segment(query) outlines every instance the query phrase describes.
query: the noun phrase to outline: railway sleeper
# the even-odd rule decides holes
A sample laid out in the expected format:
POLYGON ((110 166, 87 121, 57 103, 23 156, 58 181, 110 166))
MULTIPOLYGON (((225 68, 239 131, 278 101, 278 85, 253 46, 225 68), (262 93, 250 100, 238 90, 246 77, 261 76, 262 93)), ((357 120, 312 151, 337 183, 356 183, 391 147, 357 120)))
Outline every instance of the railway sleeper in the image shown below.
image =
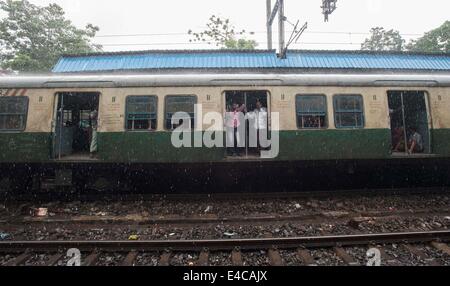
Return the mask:
POLYGON ((138 254, 138 252, 134 251, 130 251, 125 258, 122 263, 122 266, 134 266, 134 264, 138 254))
POLYGON ((438 242, 431 242, 431 244, 435 249, 439 250, 444 253, 450 256, 450 248, 447 244, 438 242))
POLYGON ((160 266, 168 266, 170 265, 170 261, 172 254, 173 253, 169 250, 167 250, 163 252, 160 258, 159 265, 160 266))
POLYGON ((59 261, 63 258, 64 254, 60 253, 52 255, 46 263, 45 266, 53 266, 59 261))
POLYGON ((30 254, 26 251, 7 263, 6 264, 5 266, 18 266, 22 265, 30 258, 30 254))
POLYGON ((283 260, 278 250, 275 247, 268 250, 268 254, 271 266, 283 266, 284 264, 283 260))
POLYGON ((233 266, 243 266, 243 262, 241 250, 238 248, 237 248, 233 250, 231 255, 232 261, 233 266))
POLYGON ((203 249, 199 256, 199 258, 196 264, 198 266, 208 266, 209 264, 209 250, 205 248, 206 249, 203 249))
POLYGON ((89 254, 87 258, 83 261, 82 266, 94 266, 98 260, 100 255, 101 254, 97 251, 95 251, 90 254, 89 254))
POLYGON ((426 253, 421 250, 416 246, 409 244, 404 244, 403 247, 408 251, 417 257, 421 260, 427 262, 427 264, 428 264, 432 266, 439 266, 442 265, 433 258, 429 257, 426 253))
POLYGON ((351 255, 349 255, 345 249, 341 247, 334 247, 334 250, 337 256, 347 264, 347 265, 352 266, 359 266, 360 264, 359 262, 354 259, 351 255))
POLYGON ((299 248, 297 251, 297 255, 300 259, 304 265, 309 266, 318 266, 308 250, 304 248, 299 248))

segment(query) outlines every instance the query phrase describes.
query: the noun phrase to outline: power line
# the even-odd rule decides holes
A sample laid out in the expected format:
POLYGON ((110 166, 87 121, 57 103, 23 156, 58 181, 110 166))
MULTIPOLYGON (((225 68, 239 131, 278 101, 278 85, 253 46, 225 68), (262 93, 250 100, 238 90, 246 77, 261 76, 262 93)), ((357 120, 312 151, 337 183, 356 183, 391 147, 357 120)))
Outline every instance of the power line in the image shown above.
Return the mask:
POLYGON ((151 36, 173 36, 188 35, 187 33, 183 33, 179 32, 177 33, 153 33, 135 34, 112 34, 98 35, 94 37, 99 38, 119 37, 132 37, 151 36))
MULTIPOLYGON (((110 47, 119 46, 161 46, 168 45, 166 46, 185 45, 214 45, 216 44, 200 43, 187 42, 183 43, 125 43, 111 44, 113 43, 105 44, 100 44, 100 45, 105 47, 112 46, 110 47)), ((292 44, 294 45, 360 45, 363 43, 341 42, 301 42, 297 43, 292 44)), ((256 42, 260 45, 268 44, 267 43, 267 42, 256 42)))
MULTIPOLYGON (((102 38, 125 37, 134 37, 167 36, 188 36, 187 32, 185 33, 178 32, 174 32, 172 33, 145 33, 139 34, 141 33, 133 34, 110 34, 100 35, 94 36, 97 38, 102 38)), ((355 32, 335 31, 305 31, 304 34, 325 34, 356 35, 369 35, 372 33, 368 32, 355 32)), ((414 33, 400 33, 401 35, 406 36, 421 36, 424 34, 414 33)), ((267 32, 265 31, 258 31, 254 32, 249 33, 251 34, 264 34, 267 32)), ((291 33, 294 31, 286 31, 291 33)))

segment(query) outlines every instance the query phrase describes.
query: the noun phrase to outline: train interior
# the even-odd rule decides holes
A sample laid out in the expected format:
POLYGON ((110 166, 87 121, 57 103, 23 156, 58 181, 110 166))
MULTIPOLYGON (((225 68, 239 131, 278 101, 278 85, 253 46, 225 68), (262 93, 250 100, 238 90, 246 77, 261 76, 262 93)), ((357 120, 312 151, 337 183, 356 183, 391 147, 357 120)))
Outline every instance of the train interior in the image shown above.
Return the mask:
POLYGON ((92 136, 92 128, 96 126, 95 117, 90 115, 96 110, 98 113, 99 99, 99 93, 58 93, 58 107, 56 113, 56 123, 54 135, 54 150, 53 154, 55 159, 72 160, 81 160, 90 159, 90 147, 92 136))
POLYGON ((415 131, 421 136, 423 148, 420 150, 415 151, 409 155, 427 154, 431 153, 430 135, 428 121, 427 105, 426 104, 425 92, 419 91, 389 91, 388 96, 390 113, 392 144, 392 151, 393 155, 403 155, 407 154, 411 144, 411 137, 414 135, 415 131), (406 147, 405 142, 407 142, 407 149, 406 147))
MULTIPOLYGON (((269 113, 268 102, 268 95, 266 91, 228 91, 225 93, 226 101, 226 111, 231 113, 233 104, 237 103, 240 106, 244 105, 247 107, 243 114, 246 114, 255 110, 258 102, 260 102, 263 108, 265 108, 269 113)), ((255 124, 249 121, 251 120, 246 120, 245 123, 246 132, 245 139, 245 148, 239 148, 240 150, 237 157, 231 152, 227 151, 227 157, 235 159, 255 159, 260 158, 261 152, 261 148, 259 147, 251 146, 250 139, 250 128, 255 124)))

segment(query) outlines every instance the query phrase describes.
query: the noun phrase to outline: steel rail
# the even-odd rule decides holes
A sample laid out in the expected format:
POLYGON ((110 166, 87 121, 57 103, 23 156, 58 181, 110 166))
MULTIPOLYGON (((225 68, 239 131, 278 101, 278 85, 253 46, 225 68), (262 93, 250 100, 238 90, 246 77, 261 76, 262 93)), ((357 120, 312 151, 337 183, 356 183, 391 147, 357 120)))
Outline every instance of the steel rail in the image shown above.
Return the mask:
POLYGON ((73 216, 69 218, 49 218, 31 217, 23 219, 0 219, 0 224, 16 225, 20 225, 24 224, 29 225, 35 224, 44 225, 60 224, 71 225, 77 225, 81 224, 88 225, 109 224, 120 225, 127 225, 131 224, 138 225, 183 225, 216 224, 224 223, 235 224, 265 223, 284 222, 304 222, 302 223, 321 221, 331 222, 342 221, 346 221, 361 217, 380 220, 394 217, 409 218, 417 218, 437 216, 445 217, 450 214, 450 209, 443 209, 429 210, 419 209, 412 212, 410 209, 398 211, 374 211, 352 212, 346 211, 342 213, 334 214, 332 212, 322 211, 300 215, 287 215, 269 214, 257 216, 241 216, 223 217, 219 216, 207 217, 188 217, 184 216, 156 217, 149 217, 139 216, 130 218, 126 216, 73 216))
POLYGON ((0 242, 0 252, 39 251, 53 251, 66 250, 72 248, 77 248, 81 251, 123 252, 136 251, 162 251, 166 250, 177 251, 199 251, 206 249, 213 251, 224 251, 236 249, 249 250, 271 249, 274 248, 282 249, 311 248, 318 248, 354 246, 381 244, 404 243, 426 243, 436 241, 446 242, 450 240, 450 230, 443 231, 411 232, 371 234, 328 236, 295 237, 291 238, 271 238, 249 239, 229 239, 207 240, 175 240, 135 241, 12 241, 0 242))

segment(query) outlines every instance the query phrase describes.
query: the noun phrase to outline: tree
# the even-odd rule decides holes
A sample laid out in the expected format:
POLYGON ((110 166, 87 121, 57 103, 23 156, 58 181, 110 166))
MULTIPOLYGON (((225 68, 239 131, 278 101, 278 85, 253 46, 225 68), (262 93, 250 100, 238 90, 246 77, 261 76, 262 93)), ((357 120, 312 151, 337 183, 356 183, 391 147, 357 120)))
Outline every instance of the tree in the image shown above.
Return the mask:
POLYGON ((52 70, 51 69, 62 54, 85 53, 102 50, 100 46, 92 44, 91 41, 99 30, 99 28, 89 24, 83 29, 79 29, 74 26, 70 20, 65 19, 65 13, 61 7, 55 4, 51 4, 45 7, 40 7, 32 4, 26 0, 19 1, 7 0, 0 0, 0 10, 6 11, 6 17, 0 21, 0 63, 1 67, 18 71, 35 72, 52 70))
POLYGON ((416 52, 443 52, 447 53, 450 52, 450 21, 446 21, 443 25, 427 33, 422 37, 415 41, 411 41, 408 45, 408 50, 416 52))
POLYGON ((387 31, 382 27, 376 27, 372 28, 370 32, 371 36, 365 40, 361 47, 362 50, 377 51, 402 51, 404 48, 406 42, 402 37, 398 31, 392 30, 387 31))
MULTIPOLYGON (((207 25, 207 29, 202 32, 196 33, 189 29, 188 34, 194 36, 189 42, 202 42, 210 44, 214 43, 218 47, 229 49, 247 49, 251 50, 257 47, 256 41, 243 38, 238 38, 247 34, 247 32, 244 30, 236 32, 235 26, 231 24, 229 19, 223 19, 212 14, 207 25)), ((255 33, 248 33, 253 35, 255 33)))

